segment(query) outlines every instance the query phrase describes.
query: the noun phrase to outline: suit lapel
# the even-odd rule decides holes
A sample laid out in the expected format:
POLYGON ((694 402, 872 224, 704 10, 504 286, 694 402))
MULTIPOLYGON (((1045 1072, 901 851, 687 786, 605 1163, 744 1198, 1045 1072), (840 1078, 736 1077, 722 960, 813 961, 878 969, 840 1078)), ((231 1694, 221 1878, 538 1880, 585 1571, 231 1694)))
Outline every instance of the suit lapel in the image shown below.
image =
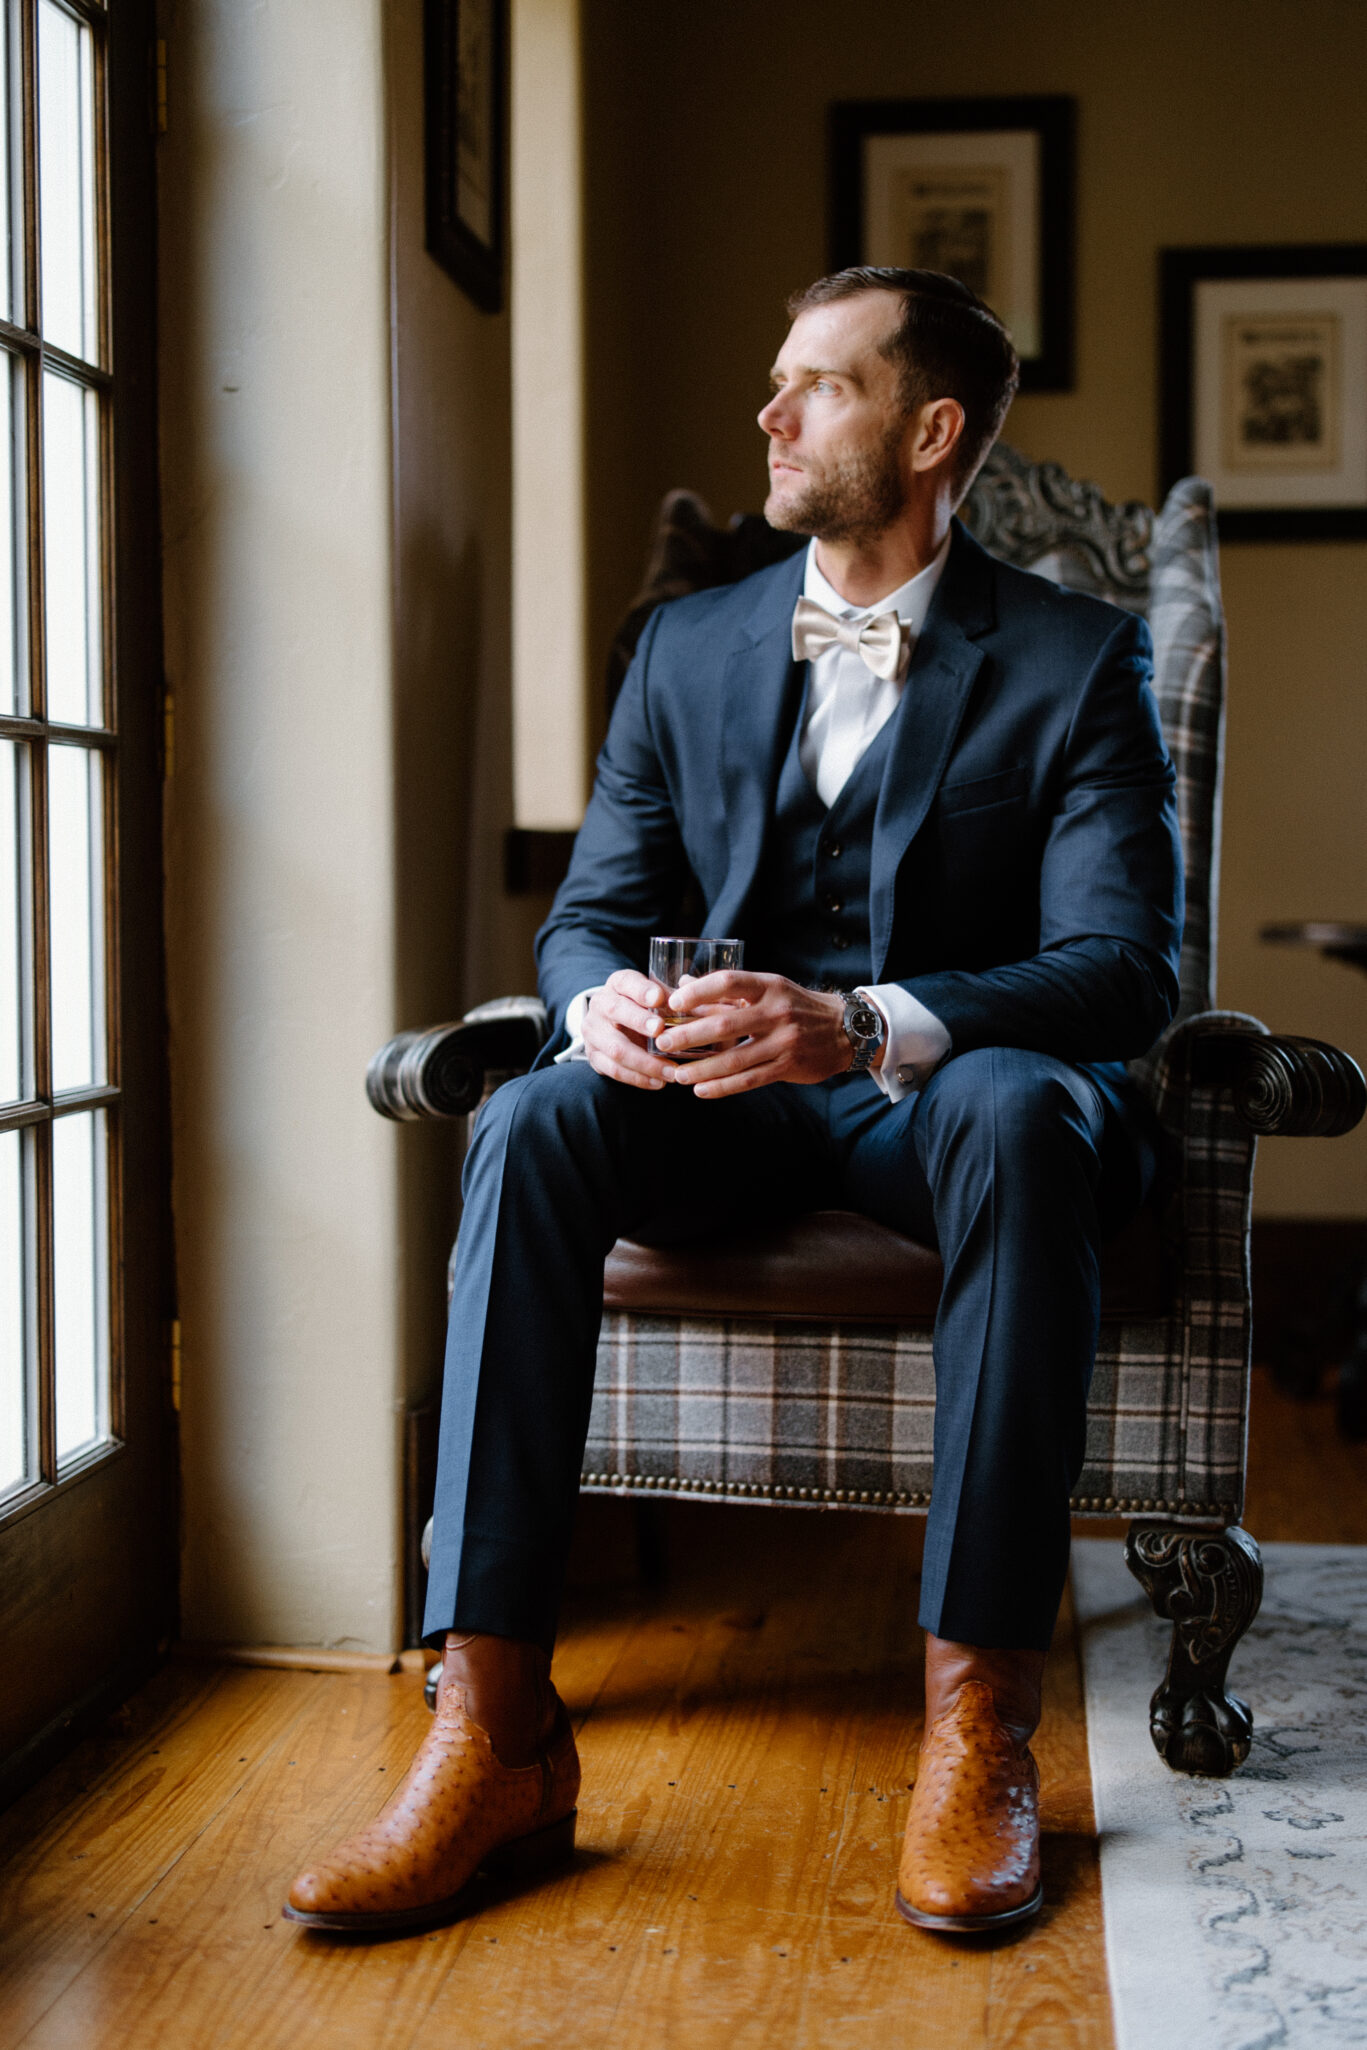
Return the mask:
POLYGON ((717 761, 728 835, 728 865, 724 885, 712 908, 711 921, 717 930, 737 930, 760 865, 766 831, 773 819, 782 760, 801 697, 803 670, 791 657, 791 623, 805 568, 805 551, 800 551, 774 575, 744 633, 728 654, 723 669, 717 761))
POLYGON ((870 938, 874 982, 881 978, 892 938, 897 871, 909 845, 924 822, 943 775, 985 655, 975 639, 994 624, 990 558, 956 521, 950 555, 923 631, 914 650, 901 703, 898 707, 875 818, 870 877, 870 938))

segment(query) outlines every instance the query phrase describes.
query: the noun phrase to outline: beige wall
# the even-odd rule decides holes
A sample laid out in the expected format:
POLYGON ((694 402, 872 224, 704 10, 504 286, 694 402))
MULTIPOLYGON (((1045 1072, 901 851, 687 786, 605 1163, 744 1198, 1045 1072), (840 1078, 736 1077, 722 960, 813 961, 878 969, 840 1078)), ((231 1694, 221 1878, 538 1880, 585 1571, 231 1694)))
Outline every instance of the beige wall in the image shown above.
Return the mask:
POLYGON ((365 1104, 366 1059, 388 1035, 528 984, 536 905, 506 900, 501 883, 503 833, 512 816, 509 723, 509 379, 507 318, 481 314, 424 251, 420 0, 334 0, 324 39, 306 0, 263 11, 220 0, 169 0, 173 92, 162 177, 162 382, 168 674, 176 696, 177 749, 168 796, 168 925, 175 1133, 175 1201, 183 1348, 183 1629, 188 1638, 392 1649, 401 1641, 401 1438, 404 1407, 431 1392, 441 1361, 444 1262, 456 1213, 456 1132, 385 1124, 365 1104))
MULTIPOLYGON (((510 668, 511 437, 509 316, 480 312, 424 248, 421 0, 389 0, 386 12, 390 154, 390 246, 394 392, 395 652, 394 745, 396 977, 392 1030, 457 1016, 481 1000, 534 987, 531 940, 539 907, 502 892, 503 836, 512 819, 510 668)), ((410 1126, 398 1133, 401 1190, 404 1376, 410 1399, 429 1393, 439 1371, 444 1323, 444 1271, 456 1217, 457 1142, 454 1128, 410 1126)))
POLYGON ((323 39, 305 8, 244 9, 231 0, 174 0, 166 19, 176 78, 162 165, 162 371, 167 668, 175 695, 177 750, 167 798, 167 902, 175 1146, 174 1192, 182 1321, 183 1626, 187 1637, 393 1648, 399 1628, 399 1356, 396 1311, 396 1139, 365 1107, 358 1081, 369 1052, 391 1025, 395 957, 385 162, 379 0, 334 0, 323 39))
MULTIPOLYGON (((1154 0, 1140 8, 1059 0, 962 0, 953 8, 874 0, 836 14, 818 0, 706 0, 643 9, 635 0, 586 0, 592 645, 602 647, 638 578, 653 506, 671 484, 701 489, 720 516, 763 500, 762 440, 753 424, 789 290, 825 268, 824 110, 832 98, 1067 92, 1079 100, 1079 294, 1077 390, 1020 400, 1006 431, 1021 449, 1099 481, 1110 497, 1152 497, 1156 487, 1156 252, 1164 245, 1367 239, 1367 8, 1352 0, 1154 0)), ((1260 947, 1257 926, 1275 917, 1367 915, 1362 793, 1367 745, 1367 546, 1242 544, 1223 552, 1231 654, 1220 996, 1277 1027, 1334 1038, 1367 1059, 1367 985, 1341 967, 1260 947)), ((1367 1211, 1367 1132, 1338 1143, 1285 1142, 1262 1149, 1257 1202, 1264 1213, 1354 1215, 1367 1211)))

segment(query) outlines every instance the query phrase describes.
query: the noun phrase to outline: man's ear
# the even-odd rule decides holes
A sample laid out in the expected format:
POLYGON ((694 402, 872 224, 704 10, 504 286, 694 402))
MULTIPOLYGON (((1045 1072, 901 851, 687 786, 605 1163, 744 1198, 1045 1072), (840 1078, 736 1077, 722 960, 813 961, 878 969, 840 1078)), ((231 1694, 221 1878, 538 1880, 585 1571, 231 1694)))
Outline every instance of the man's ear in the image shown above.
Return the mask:
POLYGON ((911 440, 911 460, 913 471, 925 472, 939 468, 951 458, 962 436, 965 420, 964 408, 953 398, 940 398, 926 403, 918 410, 911 440))

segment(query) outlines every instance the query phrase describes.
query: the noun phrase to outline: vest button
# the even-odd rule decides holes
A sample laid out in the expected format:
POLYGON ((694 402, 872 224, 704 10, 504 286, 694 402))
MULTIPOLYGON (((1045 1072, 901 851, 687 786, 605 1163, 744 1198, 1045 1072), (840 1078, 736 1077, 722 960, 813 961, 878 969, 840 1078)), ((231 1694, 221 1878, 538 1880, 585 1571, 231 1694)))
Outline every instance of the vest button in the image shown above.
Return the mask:
POLYGON ((836 950, 841 951, 847 950, 851 943, 850 939, 846 934, 837 933, 832 936, 832 944, 836 950))
POLYGON ((827 892, 822 899, 823 906, 829 913, 837 914, 843 910, 843 900, 834 892, 827 892))
POLYGON ((824 852, 829 859, 839 859, 843 852, 843 845, 837 841, 831 841, 826 844, 824 852))

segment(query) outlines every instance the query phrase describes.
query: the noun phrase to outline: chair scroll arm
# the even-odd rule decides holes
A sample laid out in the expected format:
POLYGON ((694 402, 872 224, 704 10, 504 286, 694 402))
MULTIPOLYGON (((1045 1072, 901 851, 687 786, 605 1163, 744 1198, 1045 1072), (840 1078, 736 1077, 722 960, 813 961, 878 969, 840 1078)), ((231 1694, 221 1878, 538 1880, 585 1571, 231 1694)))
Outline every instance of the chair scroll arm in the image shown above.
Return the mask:
POLYGON ((528 1070, 548 1035, 549 1022, 545 1006, 535 997, 513 997, 479 1006, 459 1020, 419 1031, 401 1032, 379 1049, 366 1068, 366 1093, 373 1110, 399 1122, 430 1118, 453 1119, 468 1115, 480 1102, 490 1084, 528 1070))
POLYGON ((1201 1085, 1229 1088, 1237 1114, 1250 1129, 1261 1136, 1342 1136, 1357 1126, 1367 1111, 1367 1083, 1355 1059, 1333 1045, 1306 1037, 1224 1031, 1202 1035, 1192 1050, 1191 1080, 1201 1085))

